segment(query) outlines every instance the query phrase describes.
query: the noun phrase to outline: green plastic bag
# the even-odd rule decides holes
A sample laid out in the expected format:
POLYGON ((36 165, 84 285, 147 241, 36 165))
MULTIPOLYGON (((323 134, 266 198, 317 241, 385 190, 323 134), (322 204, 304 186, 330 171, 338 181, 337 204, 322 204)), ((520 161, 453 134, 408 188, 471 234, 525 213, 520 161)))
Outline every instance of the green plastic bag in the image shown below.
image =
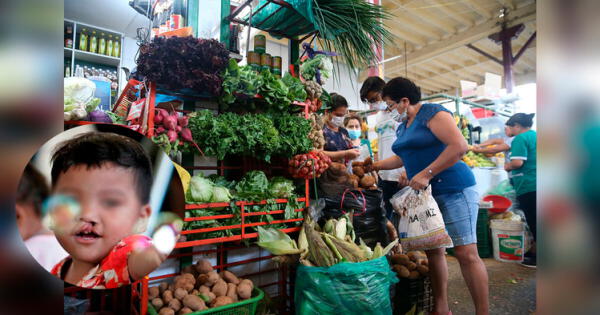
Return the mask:
POLYGON ((355 315, 374 314, 380 315, 392 314, 392 309, 390 297, 390 286, 398 282, 396 275, 391 269, 385 256, 374 260, 357 263, 339 263, 330 267, 315 267, 299 266, 297 271, 295 292, 296 314, 318 314, 323 315, 334 314, 355 315))
POLYGON ((516 199, 516 193, 514 187, 511 185, 509 180, 504 180, 501 182, 495 187, 489 190, 486 195, 497 195, 505 197, 509 199, 514 202, 516 199))

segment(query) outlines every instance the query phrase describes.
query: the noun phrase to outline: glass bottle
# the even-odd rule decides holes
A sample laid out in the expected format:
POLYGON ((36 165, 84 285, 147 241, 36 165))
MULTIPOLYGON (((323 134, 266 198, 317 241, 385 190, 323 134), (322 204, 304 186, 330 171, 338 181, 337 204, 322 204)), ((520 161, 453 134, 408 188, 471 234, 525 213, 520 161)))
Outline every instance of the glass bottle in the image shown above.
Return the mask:
POLYGON ((88 37, 86 28, 83 28, 79 36, 79 50, 87 51, 88 37))
POLYGON ((113 52, 112 56, 118 58, 120 57, 120 38, 121 37, 117 36, 116 37, 113 44, 113 52))
POLYGON ((90 43, 89 52, 96 53, 97 53, 98 45, 98 40, 96 35, 96 31, 92 31, 92 35, 90 39, 90 43))
POLYGON ((99 45, 98 49, 98 53, 103 55, 106 54, 106 42, 105 35, 104 33, 100 33, 99 45))
POLYGON ((110 35, 109 33, 109 39, 107 45, 107 50, 106 55, 108 56, 112 56, 113 54, 114 44, 111 33, 110 35))

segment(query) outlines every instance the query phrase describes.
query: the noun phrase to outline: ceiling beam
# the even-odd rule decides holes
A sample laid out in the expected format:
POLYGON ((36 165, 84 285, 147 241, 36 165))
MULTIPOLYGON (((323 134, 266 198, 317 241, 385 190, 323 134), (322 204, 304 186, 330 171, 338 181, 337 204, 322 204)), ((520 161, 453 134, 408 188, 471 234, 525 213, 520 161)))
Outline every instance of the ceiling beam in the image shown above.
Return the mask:
POLYGON ((413 44, 417 47, 424 47, 427 43, 426 39, 423 38, 413 33, 398 29, 390 29, 394 37, 396 37, 398 41, 399 39, 401 46, 398 48, 403 47, 403 41, 407 41, 413 44))
POLYGON ((499 3, 504 7, 505 7, 510 10, 514 10, 515 8, 515 6, 512 0, 495 0, 499 3))
POLYGON ((446 21, 438 16, 433 14, 426 8, 421 8, 419 7, 415 8, 408 6, 404 5, 393 11, 392 13, 395 14, 398 12, 404 12, 413 16, 419 19, 423 22, 433 26, 443 31, 449 35, 456 33, 458 31, 454 24, 446 21))
POLYGON ((424 0, 424 2, 428 3, 431 8, 437 9, 450 18, 455 21, 460 25, 467 27, 474 26, 475 22, 460 14, 450 8, 451 2, 443 2, 431 0, 424 0))
MULTIPOLYGON (((394 61, 395 64, 404 64, 404 59, 407 58, 408 62, 416 64, 428 61, 444 53, 452 51, 465 45, 476 41, 498 32, 501 28, 498 22, 493 19, 487 22, 469 29, 444 40, 428 45, 395 60, 394 61)), ((509 16, 508 27, 528 21, 534 20, 536 9, 535 4, 531 4, 514 11, 509 16)))
POLYGON ((482 76, 478 74, 473 74, 470 72, 464 71, 464 68, 455 65, 449 64, 442 62, 437 59, 434 59, 429 62, 437 66, 441 69, 446 71, 446 73, 452 73, 457 79, 462 80, 468 80, 478 82, 482 79, 482 76))
POLYGON ((423 23, 415 17, 406 14, 402 14, 397 17, 404 22, 401 24, 394 24, 392 30, 400 28, 405 29, 409 29, 416 33, 418 33, 431 38, 438 40, 442 38, 442 35, 432 30, 428 25, 423 23))
POLYGON ((472 0, 466 0, 466 5, 474 10, 477 14, 481 16, 487 20, 492 19, 493 15, 485 6, 481 5, 482 1, 472 0))

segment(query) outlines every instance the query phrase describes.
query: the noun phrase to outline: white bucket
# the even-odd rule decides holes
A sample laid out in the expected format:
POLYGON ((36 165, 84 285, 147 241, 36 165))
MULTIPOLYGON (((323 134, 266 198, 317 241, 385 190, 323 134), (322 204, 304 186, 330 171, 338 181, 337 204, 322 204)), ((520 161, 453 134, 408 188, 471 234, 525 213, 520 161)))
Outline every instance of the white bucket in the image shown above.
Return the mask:
POLYGON ((506 262, 517 262, 519 263, 523 261, 525 251, 524 247, 525 243, 525 230, 523 222, 503 220, 491 220, 490 226, 492 233, 494 258, 499 261, 506 262))

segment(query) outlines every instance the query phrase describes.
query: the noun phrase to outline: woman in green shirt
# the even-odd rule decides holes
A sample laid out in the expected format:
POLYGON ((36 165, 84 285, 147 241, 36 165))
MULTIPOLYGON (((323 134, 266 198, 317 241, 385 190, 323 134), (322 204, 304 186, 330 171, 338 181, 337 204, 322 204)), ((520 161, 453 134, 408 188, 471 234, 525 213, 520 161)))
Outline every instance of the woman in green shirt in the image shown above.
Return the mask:
MULTIPOLYGON (((510 162, 505 164, 505 170, 510 172, 520 209, 525 213, 526 219, 533 235, 534 243, 536 239, 536 222, 537 218, 536 211, 537 206, 536 199, 536 156, 537 140, 535 131, 531 130, 534 114, 517 113, 510 118, 506 123, 506 135, 510 137, 514 136, 511 146, 510 153, 510 162)), ((536 262, 535 245, 530 252, 526 253, 524 264, 535 266, 536 262)))

